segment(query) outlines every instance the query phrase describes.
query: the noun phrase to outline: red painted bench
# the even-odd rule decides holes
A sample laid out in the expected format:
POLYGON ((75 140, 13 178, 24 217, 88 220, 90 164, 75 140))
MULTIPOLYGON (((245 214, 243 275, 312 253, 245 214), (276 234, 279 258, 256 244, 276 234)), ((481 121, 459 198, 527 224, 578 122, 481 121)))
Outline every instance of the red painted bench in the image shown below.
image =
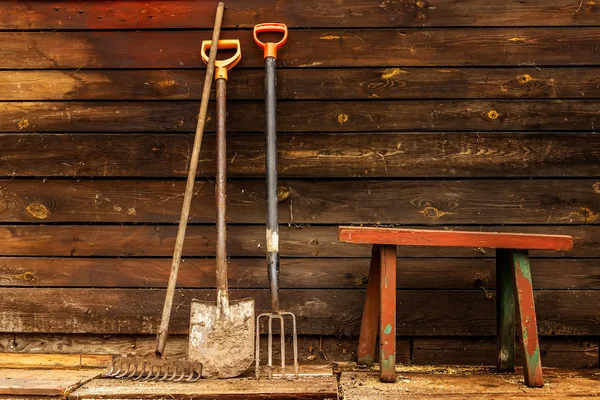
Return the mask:
POLYGON ((373 245, 368 283, 361 325, 358 352, 358 363, 373 365, 378 325, 380 341, 380 381, 385 382, 395 382, 396 326, 396 246, 410 245, 416 246, 496 248, 496 286, 498 371, 514 372, 515 334, 515 308, 518 308, 520 334, 523 342, 524 378, 526 385, 532 387, 543 387, 543 379, 528 250, 572 250, 573 242, 572 236, 552 235, 421 230, 368 227, 343 227, 339 228, 339 241, 373 245))

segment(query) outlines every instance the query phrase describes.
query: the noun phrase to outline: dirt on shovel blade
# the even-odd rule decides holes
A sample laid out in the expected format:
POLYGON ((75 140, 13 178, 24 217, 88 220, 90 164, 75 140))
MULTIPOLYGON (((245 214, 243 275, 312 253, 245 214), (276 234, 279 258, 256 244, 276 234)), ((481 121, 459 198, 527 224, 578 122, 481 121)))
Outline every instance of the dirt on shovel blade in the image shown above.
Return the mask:
POLYGON ((191 312, 189 346, 189 360, 203 363, 202 377, 209 378, 229 378, 236 377, 244 373, 252 364, 254 360, 255 330, 254 299, 246 299, 230 301, 229 306, 230 313, 228 318, 221 318, 218 314, 218 309, 215 302, 207 302, 194 299, 191 306, 191 312))

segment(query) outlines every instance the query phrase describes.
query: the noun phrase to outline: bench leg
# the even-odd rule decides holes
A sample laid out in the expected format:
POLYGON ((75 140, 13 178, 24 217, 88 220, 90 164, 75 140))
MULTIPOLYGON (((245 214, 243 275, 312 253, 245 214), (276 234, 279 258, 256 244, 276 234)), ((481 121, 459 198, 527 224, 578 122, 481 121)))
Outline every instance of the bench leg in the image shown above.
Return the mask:
POLYGON ((395 370, 396 362, 396 258, 396 245, 385 245, 381 247, 380 263, 381 267, 380 288, 381 304, 380 322, 379 326, 380 330, 380 381, 385 382, 396 382, 396 376, 395 370))
POLYGON ((539 345, 531 275, 529 258, 527 250, 511 250, 511 256, 513 267, 513 280, 515 288, 516 300, 518 308, 520 331, 523 343, 524 375, 525 384, 530 387, 542 387, 544 383, 543 378, 539 345))
POLYGON ((358 348, 358 364, 366 365, 370 366, 373 365, 374 359, 379 320, 380 308, 379 304, 380 300, 380 274, 381 269, 380 264, 381 260, 380 251, 381 245, 373 245, 369 273, 367 288, 362 317, 358 348))
POLYGON ((497 369, 501 372, 514 372, 515 366, 515 299, 512 274, 512 264, 510 251, 506 249, 496 249, 496 299, 497 321, 497 369))

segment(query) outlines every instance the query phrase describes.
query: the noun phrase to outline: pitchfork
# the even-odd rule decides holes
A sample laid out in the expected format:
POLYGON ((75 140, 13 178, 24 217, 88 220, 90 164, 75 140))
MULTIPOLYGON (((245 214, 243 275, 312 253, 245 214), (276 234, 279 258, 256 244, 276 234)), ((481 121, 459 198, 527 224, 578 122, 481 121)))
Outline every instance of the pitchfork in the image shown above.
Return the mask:
POLYGON ((266 145, 266 182, 267 206, 266 227, 267 259, 271 298, 272 312, 258 315, 256 323, 256 378, 259 379, 260 349, 260 318, 268 318, 268 377, 272 379, 273 359, 273 320, 277 318, 280 322, 281 360, 281 375, 285 379, 285 341, 284 316, 291 317, 293 329, 293 344, 295 377, 299 375, 296 319, 293 313, 281 310, 279 304, 279 272, 280 266, 278 217, 277 182, 276 105, 276 66, 277 50, 287 41, 288 33, 286 25, 277 23, 255 25, 253 32, 254 39, 258 46, 264 49, 265 69, 266 145), (283 38, 277 43, 262 43, 256 35, 264 32, 277 32, 283 34, 283 38))

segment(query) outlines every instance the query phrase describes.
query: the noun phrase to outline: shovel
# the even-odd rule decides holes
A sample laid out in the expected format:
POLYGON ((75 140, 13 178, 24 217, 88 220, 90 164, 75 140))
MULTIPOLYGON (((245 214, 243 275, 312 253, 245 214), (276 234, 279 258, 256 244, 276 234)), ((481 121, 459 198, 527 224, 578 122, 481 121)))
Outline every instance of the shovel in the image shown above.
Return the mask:
MULTIPOLYGON (((217 152, 217 166, 216 187, 217 209, 216 275, 217 291, 217 303, 193 299, 191 309, 189 359, 202 363, 202 376, 208 378, 230 378, 238 376, 245 372, 254 361, 254 299, 250 298, 230 301, 228 293, 226 239, 226 137, 226 94, 227 72, 237 64, 241 58, 240 40, 218 40, 217 49, 236 49, 235 55, 228 59, 215 61, 216 98, 217 152)), ((211 41, 202 41, 202 60, 208 62, 207 50, 211 47, 211 41)))

